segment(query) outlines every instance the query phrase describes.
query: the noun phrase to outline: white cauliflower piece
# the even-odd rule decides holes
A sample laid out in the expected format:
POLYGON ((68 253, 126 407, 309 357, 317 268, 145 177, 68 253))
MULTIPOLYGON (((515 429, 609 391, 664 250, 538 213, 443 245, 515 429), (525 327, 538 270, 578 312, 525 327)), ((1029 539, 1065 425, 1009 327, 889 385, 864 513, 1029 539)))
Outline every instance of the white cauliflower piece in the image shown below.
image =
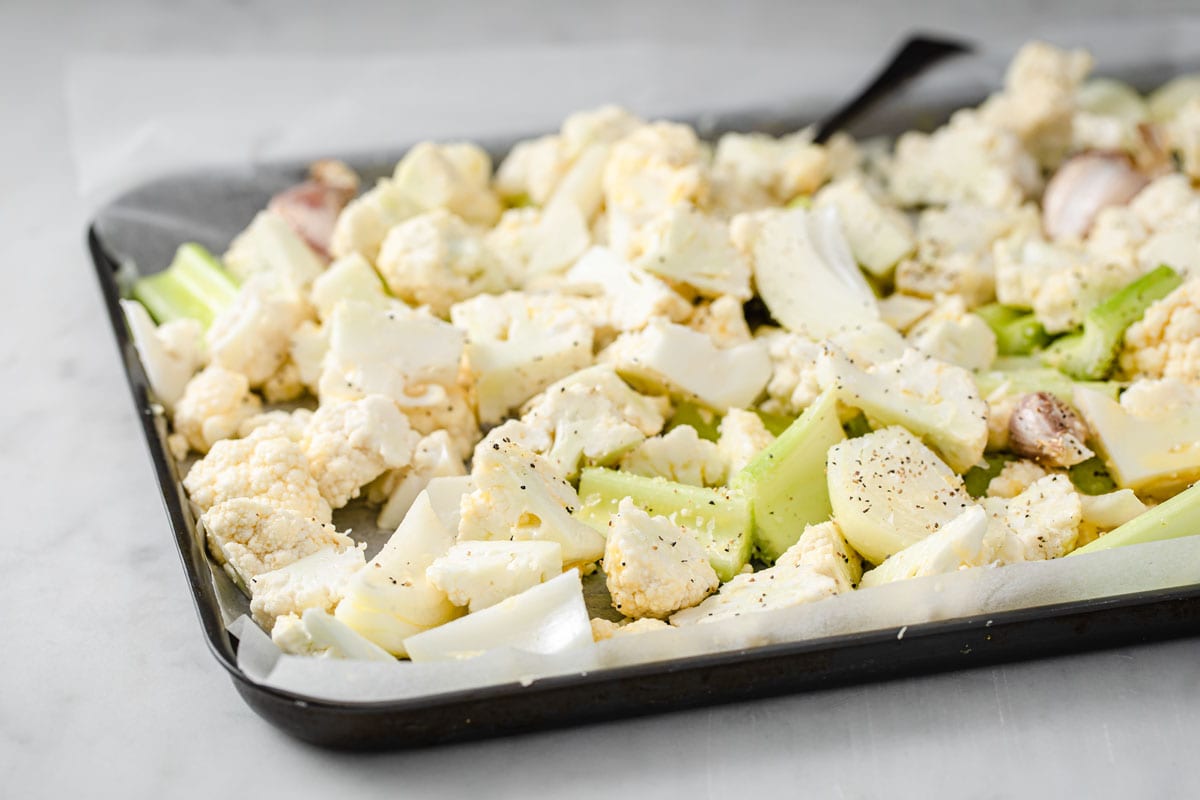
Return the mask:
POLYGON ((1170 229, 1180 223, 1195 223, 1200 215, 1200 193, 1193 188, 1188 177, 1177 172, 1171 172, 1156 178, 1130 201, 1128 208, 1145 227, 1148 231, 1155 232, 1170 229))
POLYGON ((547 135, 533 139, 518 142, 512 149, 497 168, 493 181, 493 187, 500 196, 514 204, 529 203, 540 206, 548 201, 571 164, 561 135, 547 135))
POLYGON ((332 612, 343 596, 345 584, 354 573, 365 566, 364 545, 346 548, 326 547, 279 568, 250 577, 247 587, 251 595, 250 609, 253 619, 267 631, 272 631, 278 617, 289 615, 302 615, 305 610, 312 608, 332 612))
POLYGON ((989 124, 975 111, 963 110, 954 114, 949 123, 930 134, 907 132, 897 140, 890 175, 889 191, 903 206, 944 205, 959 203, 975 204, 993 208, 1011 208, 1036 195, 1042 185, 1038 161, 1025 149, 1017 134, 989 124))
POLYGON ((562 573, 562 550, 558 543, 550 541, 469 541, 455 544, 427 568, 426 575, 431 584, 443 591, 454 606, 467 606, 470 614, 491 606, 562 573))
POLYGON ((610 217, 616 215, 628 220, 634 227, 682 202, 703 207, 709 194, 709 177, 703 149, 694 131, 686 125, 664 122, 657 122, 639 127, 626 135, 613 146, 604 169, 603 178, 604 201, 610 217))
POLYGON ((453 304, 481 293, 502 291, 509 288, 509 280, 500 262, 478 233, 457 216, 444 210, 438 209, 411 218, 391 229, 383 243, 376 265, 391 294, 409 303, 427 305, 439 316, 445 316, 453 304))
POLYGON ((1034 461, 1023 459, 1019 459, 1006 462, 999 473, 989 481, 986 491, 988 497, 1011 499, 1022 493, 1035 482, 1048 475, 1047 471, 1034 461))
POLYGON ((312 657, 393 662, 396 658, 323 610, 312 607, 299 616, 294 614, 283 615, 277 618, 271 630, 272 641, 285 653, 312 657))
POLYGON ((719 486, 723 484, 728 470, 728 465, 717 443, 700 438, 695 429, 688 425, 679 425, 667 433, 643 441, 621 459, 621 470, 650 477, 659 476, 680 483, 698 486, 719 486))
POLYGON ((332 525, 303 514, 294 507, 280 506, 259 497, 236 497, 213 505, 202 514, 201 519, 211 553, 235 581, 247 586, 257 575, 282 568, 326 547, 351 547, 355 544, 350 537, 337 532, 332 525))
POLYGON ((712 189, 714 205, 729 214, 739 213, 784 204, 799 196, 814 193, 830 175, 830 158, 826 148, 812 142, 812 131, 806 130, 777 138, 761 133, 727 133, 718 140, 712 165, 712 189))
POLYGON ((234 301, 214 319, 206 334, 206 341, 210 362, 246 376, 252 387, 260 386, 274 374, 287 358, 293 331, 311 314, 307 304, 297 291, 285 285, 273 274, 254 275, 241 286, 234 301))
POLYGON ((261 386, 261 391, 264 399, 269 403, 288 403, 296 400, 303 396, 307 387, 302 379, 299 367, 289 357, 280 366, 261 386))
POLYGON ((1136 378, 1174 378, 1200 386, 1200 276, 1189 280, 1165 297, 1150 306, 1141 320, 1134 323, 1126 330, 1120 364, 1126 373, 1136 378))
POLYGON ((324 271, 325 263, 278 211, 265 210, 259 212, 248 227, 234 239, 221 262, 241 282, 248 281, 254 274, 271 273, 282 279, 284 283, 297 289, 306 288, 324 271))
POLYGON ((500 213, 500 204, 489 185, 492 173, 491 161, 487 153, 476 145, 464 142, 454 142, 442 144, 423 142, 411 148, 396 166, 393 176, 396 189, 422 211, 444 209, 472 224, 486 226, 494 224, 500 213))
POLYGON ((182 482, 191 500, 202 512, 233 499, 247 498, 298 514, 301 518, 313 518, 319 523, 330 523, 333 511, 321 494, 317 481, 310 472, 308 461, 298 443, 285 436, 274 436, 265 431, 245 439, 228 439, 217 442, 205 457, 192 466, 182 482))
POLYGON ((921 354, 914 350, 907 350, 899 358, 864 367, 857 366, 835 343, 826 342, 817 368, 818 380, 823 390, 834 386, 842 403, 859 409, 878 426, 902 425, 921 437, 937 451, 956 472, 963 472, 981 461, 988 437, 987 405, 981 397, 971 373, 961 368, 921 354))
POLYGON ((719 587, 719 579, 709 562, 703 548, 692 534, 666 517, 649 515, 637 507, 630 498, 624 498, 610 521, 604 556, 604 569, 613 607, 626 616, 663 618, 681 609, 695 605, 719 587))
POLYGON ((578 158, 584 151, 593 146, 616 143, 645 124, 642 120, 625 109, 615 105, 606 105, 573 113, 564 120, 560 132, 567 155, 572 158, 578 158))
POLYGON ((651 617, 646 617, 638 620, 624 619, 619 623, 600 618, 592 618, 591 625, 593 638, 595 642, 605 641, 620 636, 631 635, 666 630, 670 630, 672 626, 662 620, 651 617))
POLYGON ((859 176, 836 180, 823 188, 815 195, 814 204, 815 208, 830 207, 836 208, 848 243, 857 263, 874 275, 885 278, 899 262, 912 254, 917 244, 912 225, 902 212, 887 205, 873 188, 859 176))
POLYGON ((587 219, 575 203, 553 200, 542 209, 532 208, 512 209, 505 212, 497 225, 484 236, 483 245, 503 263, 504 269, 513 285, 536 286, 555 282, 563 271, 578 259, 591 243, 591 233, 587 219))
POLYGON ((310 320, 306 320, 300 324, 292 334, 289 345, 289 359, 296 367, 297 377, 313 395, 318 394, 325 356, 329 348, 328 329, 310 320))
POLYGON ((420 397, 407 400, 398 404, 414 430, 425 437, 439 431, 445 431, 458 458, 466 459, 482 435, 471 398, 465 388, 458 386, 447 388, 440 386, 428 386, 420 397))
POLYGON ((183 435, 191 449, 206 454, 218 441, 235 436, 243 422, 261 412, 261 401, 250 389, 249 381, 242 373, 231 371, 217 365, 210 365, 189 381, 176 405, 173 420, 174 430, 183 435))
POLYGON ((643 330, 625 333, 601 353, 600 360, 611 365, 636 387, 646 387, 653 391, 666 391, 720 411, 751 406, 764 390, 771 377, 771 363, 766 344, 757 340, 725 349, 719 348, 707 335, 657 318, 643 330))
POLYGON ((935 303, 927 298, 899 293, 894 293, 878 301, 879 308, 882 322, 900 332, 907 332, 918 322, 934 309, 935 303))
POLYGON ((755 457, 776 439, 767 429, 758 414, 740 409, 730 409, 718 425, 719 435, 717 446, 721 456, 727 465, 729 482, 755 457))
POLYGON ((989 325, 979 316, 968 312, 964 299, 955 295, 942 300, 934 311, 918 322, 908 334, 907 339, 913 347, 930 356, 970 370, 977 371, 988 369, 994 361, 998 353, 996 336, 989 325))
POLYGON ((298 409, 291 412, 275 410, 257 414, 244 420, 238 428, 237 435, 242 438, 254 437, 259 438, 270 438, 282 436, 298 443, 302 441, 314 412, 307 409, 298 409))
MULTIPOLYGON (((347 301, 338 304, 327 326, 328 350, 323 359, 318 394, 323 402, 359 399, 371 394, 381 394, 391 398, 403 407, 407 404, 417 404, 422 396, 437 387, 454 387, 457 383, 464 342, 463 334, 448 323, 413 311, 404 311, 392 306, 380 308, 370 304, 347 301)), ((431 394, 431 399, 442 399, 443 391, 431 394)))
POLYGON ((1024 45, 1011 62, 1007 72, 1004 90, 990 98, 979 110, 981 120, 995 127, 1012 131, 1038 158, 1043 165, 1053 165, 1065 154, 1072 141, 1072 119, 1076 104, 1075 95, 1080 85, 1091 69, 1093 60, 1085 50, 1064 51, 1045 43, 1035 41, 1024 45))
POLYGON ((989 514, 1004 523, 1016 536, 1023 546, 1025 560, 1045 560, 1064 556, 1075 548, 1082 516, 1082 507, 1079 495, 1065 474, 1052 474, 1037 480, 1015 497, 1008 499, 989 497, 982 501, 989 514))
POLYGON ((832 565, 825 547, 814 546, 813 536, 807 541, 799 541, 782 554, 773 567, 756 572, 740 574, 722 586, 719 592, 692 608, 678 612, 670 618, 671 625, 682 626, 727 620, 744 614, 793 607, 825 599, 843 591, 851 581, 842 576, 828 574, 832 565))
POLYGON ((437 430, 424 437, 417 443, 409 466, 388 474, 384 491, 385 501, 377 519, 378 528, 394 530, 400 523, 420 492, 424 490, 433 478, 462 476, 468 473, 458 448, 446 430, 437 430))
POLYGON ((591 247, 566 274, 565 281, 568 285, 599 293, 606 302, 606 307, 601 313, 608 326, 619 331, 640 330, 656 317, 664 317, 676 322, 682 322, 691 315, 693 306, 662 280, 630 264, 607 248, 591 247))
POLYGON ((499 441, 491 448, 477 450, 472 467, 472 477, 476 488, 462 498, 458 540, 522 540, 553 541, 561 544, 564 567, 588 565, 602 557, 605 538, 590 527, 570 516, 579 505, 579 498, 572 486, 557 475, 552 465, 539 455, 515 443, 499 441))
POLYGON ((372 266, 361 254, 353 253, 334 262, 313 281, 310 296, 311 303, 322 321, 330 319, 337 304, 344 301, 362 302, 381 307, 389 306, 397 302, 387 294, 382 279, 372 266))
POLYGON ((535 407, 553 395, 569 391, 572 387, 579 386, 604 395, 614 406, 622 418, 647 436, 656 435, 662 428, 666 416, 670 411, 670 401, 664 396, 646 396, 635 391, 619 377, 614 369, 607 365, 596 365, 566 377, 546 389, 542 395, 530 401, 522 411, 530 418, 535 407))
POLYGON ((1097 258, 1077 247, 1061 244, 1052 244, 1033 237, 1016 246, 999 246, 995 248, 996 294, 1002 304, 1031 309, 1049 333, 1065 332, 1079 326, 1088 310, 1137 277, 1140 271, 1136 265, 1097 258))
POLYGON ((456 325, 467 330, 466 361, 473 379, 479 420, 485 424, 499 422, 510 412, 554 382, 591 364, 593 359, 593 328, 578 306, 556 295, 528 295, 520 293, 509 293, 499 296, 483 296, 454 307, 451 312, 456 325))
POLYGON ((421 207, 403 193, 393 180, 384 178, 359 197, 351 201, 338 215, 330 242, 330 253, 337 259, 357 253, 372 263, 377 259, 381 245, 392 227, 421 212, 421 207))
POLYGON ((687 323, 690 328, 704 333, 722 349, 746 343, 753 339, 749 326, 745 318, 742 302, 734 297, 725 295, 708 302, 698 304, 687 323))
POLYGON ((716 297, 728 295, 747 301, 752 295, 750 285, 750 266, 741 251, 732 244, 729 223, 708 215, 684 203, 672 207, 641 225, 631 238, 629 255, 636 266, 665 279, 687 285, 703 296, 716 297))
POLYGON ((1200 179, 1200 97, 1194 97, 1180 109, 1166 127, 1167 137, 1172 149, 1177 152, 1182 163, 1183 170, 1192 180, 1200 179))
POLYGON ((816 366, 821 354, 821 345, 804 335, 780 330, 773 330, 759 337, 767 346, 772 365, 771 377, 766 390, 769 399, 761 405, 767 412, 785 414, 797 414, 814 402, 821 392, 816 370, 816 366))
POLYGON ((1104 207, 1098 211, 1083 243, 1083 247, 1093 260, 1108 260, 1116 263, 1129 264, 1137 263, 1137 252, 1149 235, 1149 231, 1131 208, 1125 205, 1104 207))
POLYGON ((897 266, 895 281, 897 290, 912 295, 931 298, 942 294, 961 295, 973 307, 990 301, 994 297, 995 287, 993 249, 996 242, 1006 239, 1018 242, 1037 234, 1041 228, 1040 215, 1035 205, 1028 204, 1017 209, 996 209, 974 204, 955 203, 943 208, 924 209, 918 217, 916 229, 917 251, 914 257, 903 261, 897 266))
POLYGON ((809 566, 834 581, 839 593, 853 590, 863 578, 862 558, 848 542, 836 522, 832 520, 823 523, 807 525, 795 545, 783 554, 777 564, 785 558, 795 566, 802 564, 809 566))
POLYGON ((380 395, 371 395, 359 400, 323 405, 314 414, 305 432, 302 445, 312 473, 317 479, 321 494, 333 508, 339 508, 358 495, 362 487, 389 469, 396 469, 407 465, 420 438, 391 399, 380 395))
POLYGON ((198 321, 189 319, 176 320, 156 327, 145 307, 135 301, 121 300, 120 304, 125 316, 133 342, 155 396, 169 413, 182 397, 188 383, 203 364, 203 329, 198 321))

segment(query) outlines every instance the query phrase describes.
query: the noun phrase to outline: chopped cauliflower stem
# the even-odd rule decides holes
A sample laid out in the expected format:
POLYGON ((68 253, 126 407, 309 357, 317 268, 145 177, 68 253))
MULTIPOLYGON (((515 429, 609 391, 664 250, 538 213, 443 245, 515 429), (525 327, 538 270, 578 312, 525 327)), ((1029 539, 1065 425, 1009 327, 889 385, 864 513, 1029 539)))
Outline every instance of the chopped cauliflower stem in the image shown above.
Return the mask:
POLYGON ((514 145, 496 166, 485 149, 467 142, 421 142, 360 195, 359 177, 339 161, 317 161, 307 179, 276 194, 217 257, 197 243, 181 244, 170 263, 134 281, 120 310, 210 558, 249 596, 249 613, 283 652, 327 659, 442 661, 509 647, 517 658, 591 647, 601 655, 693 634, 624 638, 827 601, 837 610, 856 607, 838 595, 957 572, 1045 560, 1196 533, 1200 451, 1200 81, 1190 75, 1148 96, 1109 78, 1089 78, 1091 55, 1034 41, 1017 52, 998 91, 932 127, 858 142, 847 132, 727 133, 706 142, 695 128, 606 106, 568 116, 558 131, 514 145))

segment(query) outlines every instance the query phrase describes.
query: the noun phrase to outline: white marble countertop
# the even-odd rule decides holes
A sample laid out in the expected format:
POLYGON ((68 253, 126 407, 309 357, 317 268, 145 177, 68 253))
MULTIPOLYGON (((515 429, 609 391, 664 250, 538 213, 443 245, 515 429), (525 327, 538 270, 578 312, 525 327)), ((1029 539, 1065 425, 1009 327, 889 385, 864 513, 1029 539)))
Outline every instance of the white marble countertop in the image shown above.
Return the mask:
MULTIPOLYGON (((794 4, 619 3, 586 14, 567 4, 378 5, 374 10, 351 10, 338 3, 301 12, 295 3, 10 3, 0 6, 0 259, 9 287, 0 366, 6 385, 0 419, 0 531, 1 630, 4 649, 0 680, 0 795, 16 798, 54 797, 326 796, 344 789, 356 796, 529 796, 569 784, 571 796, 682 796, 991 797, 1015 796, 1184 797, 1200 793, 1191 758, 1200 727, 1200 639, 878 684, 410 753, 355 755, 316 751, 277 732, 247 709, 204 647, 82 243, 88 208, 76 195, 61 82, 68 58, 86 52, 193 54, 442 50, 499 41, 511 44, 621 39, 788 44, 838 37, 868 53, 915 25, 988 35, 1021 35, 1039 2, 1008 3, 1011 16, 994 17, 995 3, 922 3, 918 12, 852 3, 817 10, 794 4)), ((1116 11, 1124 4, 1112 0, 1092 5, 1116 11)))

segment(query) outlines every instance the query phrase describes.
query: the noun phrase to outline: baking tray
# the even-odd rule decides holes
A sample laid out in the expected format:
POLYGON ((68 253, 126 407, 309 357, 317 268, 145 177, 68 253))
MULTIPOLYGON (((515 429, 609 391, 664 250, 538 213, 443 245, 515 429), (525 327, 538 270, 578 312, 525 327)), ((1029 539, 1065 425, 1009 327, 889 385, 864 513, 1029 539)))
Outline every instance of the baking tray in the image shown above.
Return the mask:
MULTIPOLYGON (((237 641, 226 630, 211 562, 196 532, 176 465, 166 446, 166 421, 151 401, 147 378, 133 346, 118 302, 134 275, 164 268, 179 244, 195 240, 219 253, 276 191, 303 178, 305 162, 173 174, 136 187, 99 209, 87 234, 87 243, 206 642, 244 700, 263 718, 301 740, 330 748, 365 749, 417 746, 663 712, 867 681, 894 678, 1200 634, 1200 584, 1183 587, 907 626, 899 636, 896 628, 738 650, 537 680, 527 685, 514 683, 391 702, 353 703, 320 700, 256 684, 237 666, 237 641)), ((977 102, 989 87, 971 79, 896 90, 850 127, 857 134, 877 134, 934 124, 960 105, 977 102)), ((787 131, 821 118, 819 108, 802 115, 776 111, 697 115, 691 121, 707 136, 731 130, 787 131)), ((386 174, 405 150, 346 158, 364 177, 364 184, 386 174)), ((1148 63, 1118 76, 1146 89, 1171 76, 1168 66, 1148 63)), ((500 157, 514 140, 488 142, 492 154, 500 157)))

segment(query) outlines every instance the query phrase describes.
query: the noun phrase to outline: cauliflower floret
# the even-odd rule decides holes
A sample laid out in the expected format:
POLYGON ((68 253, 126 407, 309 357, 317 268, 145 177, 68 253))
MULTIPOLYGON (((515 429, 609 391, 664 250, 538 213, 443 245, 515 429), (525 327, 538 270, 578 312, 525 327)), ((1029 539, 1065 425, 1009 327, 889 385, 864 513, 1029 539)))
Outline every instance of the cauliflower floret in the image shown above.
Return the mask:
POLYGON ((337 259, 357 253, 373 264, 388 232, 392 227, 421 212, 421 207, 401 191, 394 181, 384 178, 359 197, 351 201, 338 215, 330 242, 330 253, 337 259))
POLYGON ((1123 410, 1132 415, 1143 419, 1165 418, 1174 413, 1182 413, 1200 405, 1200 386, 1189 384, 1177 378, 1167 378, 1159 380, 1139 380, 1130 385, 1120 396, 1120 405, 1123 410))
POLYGON ((467 475, 463 457, 447 430, 436 430, 423 438, 418 442, 408 467, 388 473, 380 482, 382 499, 386 498, 377 520, 378 528, 394 530, 400 523, 420 492, 435 478, 467 475))
POLYGON ((678 610, 696 605, 719 586, 719 579, 709 562, 702 547, 692 534, 666 517, 649 515, 637 507, 630 498, 624 498, 610 521, 604 556, 604 569, 613 607, 626 616, 663 618, 678 610))
POLYGON ((804 335, 780 330, 773 330, 760 336, 758 340, 766 342, 772 365, 771 377, 766 389, 769 399, 763 403, 762 408, 770 413, 796 414, 813 403, 821 392, 816 372, 816 366, 821 354, 821 345, 804 335))
POLYGON ((848 243, 856 261, 872 274, 885 278, 901 260, 911 255, 917 245, 912 225, 903 213, 885 204, 868 183, 858 176, 832 182, 817 193, 814 204, 818 208, 829 206, 837 209, 848 243))
POLYGON ((1016 536, 1023 546, 1025 560, 1045 560, 1064 556, 1075 548, 1082 516, 1082 506, 1080 498, 1067 476, 1062 474, 1052 474, 1037 480, 1015 497, 1008 499, 989 497, 981 501, 990 516, 1004 523, 1016 536))
POLYGON ((995 563, 1002 557, 1004 546, 1013 536, 1002 524, 990 525, 988 514, 979 506, 971 505, 936 531, 887 558, 878 566, 864 574, 860 588, 869 588, 900 580, 948 573, 995 563))
POLYGON ((574 113, 565 119, 560 130, 566 152, 569 157, 576 158, 591 146, 599 144, 613 144, 644 125, 643 121, 623 108, 615 105, 606 105, 574 113))
POLYGON ((985 370, 991 366, 998 353, 996 336, 989 325, 980 317, 967 311, 965 302, 962 297, 952 296, 942 300, 933 312, 917 323, 907 336, 909 343, 918 350, 936 358, 974 371, 985 370))
POLYGON ((206 342, 211 363, 246 376, 252 387, 259 386, 275 373, 288 356, 292 333, 310 314, 307 304, 299 294, 273 274, 260 274, 252 277, 242 285, 235 300, 214 319, 206 334, 206 342))
POLYGON ((310 607, 332 612, 342 597, 347 579, 365 565, 364 545, 346 548, 326 547, 280 568, 258 574, 250 578, 247 586, 251 595, 251 615, 265 630, 272 631, 277 618, 286 615, 300 615, 310 607))
POLYGON ((492 447, 477 450, 472 467, 472 478, 476 488, 462 498, 458 540, 532 540, 557 542, 561 545, 564 568, 590 564, 603 556, 605 538, 587 525, 570 516, 579 505, 579 498, 572 486, 557 475, 553 466, 540 456, 514 442, 496 441, 492 447))
POLYGON ((697 305, 688 323, 688 327, 706 334, 715 343, 722 348, 727 348, 750 342, 753 338, 744 314, 743 305, 736 297, 725 295, 711 301, 697 305))
POLYGON ((1004 91, 991 97, 979 110, 980 117, 985 123, 1014 132, 1044 165, 1053 165, 1062 157, 1071 143, 1076 91, 1091 69, 1093 62, 1091 56, 1084 50, 1064 51, 1042 42, 1031 42, 1022 47, 1009 65, 1004 91))
POLYGON ((493 180, 493 187, 500 196, 514 203, 521 201, 543 206, 548 200, 570 165, 562 137, 557 135, 547 135, 538 138, 518 142, 499 165, 493 180))
POLYGON ((955 203, 943 208, 931 208, 921 212, 916 223, 917 251, 915 257, 901 261, 894 276, 897 290, 908 294, 931 298, 941 294, 961 295, 971 307, 988 302, 994 297, 995 287, 993 249, 995 243, 1003 239, 1019 242, 1040 231, 1040 214, 1034 205, 1026 205, 1016 209, 996 209, 965 203, 955 203))
POLYGON ((396 301, 388 296, 381 278, 372 266, 361 254, 354 253, 337 260, 313 281, 309 299, 322 322, 330 319, 337 304, 344 301, 353 301, 366 303, 380 307, 390 306, 396 301))
POLYGON ((638 620, 624 619, 619 623, 600 618, 592 618, 591 623, 593 638, 595 642, 605 641, 619 636, 631 635, 671 629, 670 623, 651 617, 646 617, 638 620))
POLYGON ((511 209, 503 214, 498 225, 484 236, 483 245, 500 260, 513 285, 534 286, 554 283, 562 272, 579 258, 591 243, 591 233, 587 219, 573 202, 553 200, 544 209, 530 208, 511 209))
POLYGON ((1002 304, 1031 309, 1049 333, 1065 332, 1079 326, 1088 310, 1138 276, 1139 270, 1136 265, 1094 257, 1082 249, 1062 244, 1051 244, 1034 237, 1017 246, 999 246, 995 248, 996 270, 996 294, 1002 304))
POLYGON ((446 431, 454 452, 464 459, 469 456, 482 434, 475 412, 473 402, 466 389, 460 386, 445 388, 441 386, 429 386, 420 398, 412 398, 398 404, 413 429, 423 436, 428 436, 438 431, 446 431))
POLYGON ((890 327, 902 333, 908 332, 913 326, 933 310, 935 306, 934 302, 926 298, 898 293, 895 293, 879 300, 878 305, 881 317, 881 321, 890 327))
MULTIPOLYGON (((773 567, 756 572, 740 574, 722 586, 719 592, 696 606, 674 614, 670 619, 671 625, 680 626, 722 621, 753 612, 788 608, 821 600, 835 595, 854 582, 842 577, 832 577, 828 572, 833 564, 825 547, 816 546, 815 536, 806 541, 799 541, 782 554, 773 567)), ((843 562, 849 570, 850 564, 843 562)))
POLYGON ((428 305, 438 316, 445 316, 453 304, 480 293, 504 291, 510 285, 499 261, 477 232, 453 214, 439 208, 412 218, 396 226, 388 233, 378 257, 377 267, 391 293, 405 302, 428 305))
POLYGON ((729 223, 708 215, 685 204, 674 206, 649 220, 637 230, 631 239, 629 256, 635 265, 662 278, 687 285, 703 296, 712 297, 728 295, 747 301, 752 295, 750 284, 750 266, 742 252, 732 244, 729 223))
POLYGON ((470 613, 492 606, 560 574, 562 570, 562 550, 558 543, 550 541, 469 541, 455 544, 427 568, 426 575, 431 584, 445 593, 450 602, 457 606, 467 606, 470 613))
POLYGON ((282 436, 298 443, 302 441, 314 413, 307 409, 298 409, 291 412, 275 410, 257 414, 244 420, 238 428, 237 435, 242 438, 271 438, 282 436))
POLYGON ((124 312, 134 344, 154 394, 167 410, 171 411, 183 395, 187 384, 204 362, 203 347, 203 329, 198 321, 190 319, 175 320, 156 327, 145 307, 137 301, 121 300, 120 305, 124 312))
POLYGON ((269 403, 286 403, 294 401, 303 396, 307 388, 302 378, 299 366, 289 357, 280 366, 275 373, 264 382, 261 388, 264 399, 269 403))
POLYGON ((635 385, 658 391, 667 391, 720 411, 751 406, 765 388, 771 377, 771 362, 766 343, 756 340, 725 349, 719 348, 707 335, 657 318, 641 331, 625 333, 601 353, 600 360, 613 366, 616 371, 635 385))
POLYGON ((982 457, 988 438, 987 405, 981 397, 972 374, 961 368, 921 354, 914 350, 907 350, 898 358, 863 368, 857 365, 834 343, 826 341, 817 369, 818 380, 823 390, 834 386, 842 403, 859 409, 880 426, 902 425, 918 435, 937 451, 955 471, 962 472, 977 464, 982 457))
POLYGON ((1129 264, 1137 263, 1137 251, 1149 235, 1149 231, 1128 205, 1104 207, 1098 211, 1083 243, 1084 249, 1093 260, 1108 260, 1116 263, 1129 264))
POLYGON ((833 579, 840 593, 854 589, 862 578, 862 558, 850 545, 835 521, 830 520, 816 525, 808 524, 794 546, 784 553, 776 564, 787 558, 795 567, 803 564, 812 567, 819 573, 833 579))
POLYGON ((257 575, 279 569, 329 546, 350 548, 355 544, 350 537, 337 532, 332 525, 306 515, 292 507, 282 507, 259 497, 237 497, 215 504, 200 516, 211 552, 235 581, 247 584, 257 575))
POLYGON ((307 320, 300 324, 292 334, 289 345, 289 359, 296 367, 298 378, 312 394, 318 395, 324 360, 329 348, 328 328, 307 320))
POLYGON ((402 406, 419 404, 425 396, 429 402, 443 398, 446 387, 456 387, 465 336, 452 325, 420 313, 391 306, 382 308, 359 302, 348 301, 337 304, 327 327, 328 350, 323 358, 318 392, 322 402, 355 400, 371 394, 383 394, 402 406))
POLYGON ((898 139, 892 164, 889 189, 894 197, 904 206, 941 205, 960 203, 976 204, 992 208, 1013 208, 1040 190, 1041 178, 1037 161, 1025 150, 1019 137, 1011 132, 988 124, 975 111, 963 110, 954 114, 949 123, 930 134, 907 132, 898 139))
POLYGON ((650 477, 660 476, 676 482, 698 486, 718 486, 723 484, 728 470, 728 465, 720 449, 716 443, 700 438, 695 429, 688 425, 680 425, 665 434, 645 440, 621 459, 621 470, 650 477))
POLYGON ((713 159, 712 176, 714 205, 726 213, 733 214, 784 204, 799 196, 813 193, 828 178, 830 170, 829 155, 824 147, 813 142, 810 129, 778 138, 758 133, 727 133, 718 140, 713 159))
POLYGON ((511 411, 554 382, 591 364, 593 357, 593 328, 580 307, 555 295, 529 295, 516 292, 498 296, 482 296, 456 306, 450 311, 456 326, 469 330, 465 357, 474 382, 479 420, 485 424, 499 422, 511 411))
POLYGON ((758 414, 740 409, 730 409, 728 413, 722 418, 718 426, 719 434, 717 445, 720 455, 726 464, 728 471, 728 481, 732 482, 733 478, 759 453, 771 444, 775 438, 767 429, 758 414))
POLYGON ((314 518, 319 523, 330 523, 333 514, 328 503, 321 495, 317 481, 310 472, 308 461, 299 444, 286 436, 272 435, 268 430, 245 439, 226 439, 215 443, 207 455, 191 467, 183 481, 190 499, 202 512, 236 498, 248 498, 293 512, 304 518, 314 518))
POLYGON ((312 417, 304 436, 302 445, 313 475, 317 477, 321 493, 333 508, 339 508, 358 495, 361 488, 387 470, 406 466, 410 461, 419 438, 391 399, 378 395, 371 395, 363 399, 321 406, 312 417))
POLYGON ((664 122, 657 122, 640 127, 628 134, 613 146, 603 173, 603 188, 605 204, 610 217, 616 215, 628 221, 634 227, 680 203, 703 206, 709 194, 709 177, 703 149, 693 130, 686 125, 664 122))
POLYGON ((544 455, 559 474, 572 479, 578 474, 581 461, 586 458, 593 463, 611 463, 644 440, 648 430, 653 433, 662 428, 663 418, 638 400, 629 403, 629 395, 637 395, 609 370, 612 379, 621 387, 614 390, 612 382, 600 384, 571 377, 553 386, 531 402, 520 424, 535 433, 522 436, 531 442, 536 435, 543 445, 530 448, 544 455))
POLYGON ((251 276, 262 273, 272 273, 282 279, 284 283, 298 289, 306 288, 324 270, 325 265, 314 249, 295 231, 283 215, 274 210, 265 210, 258 213, 248 227, 234 239, 221 262, 240 281, 247 281, 251 276))
POLYGON ((472 224, 486 226, 494 224, 500 213, 500 203, 489 187, 492 171, 490 158, 484 150, 471 143, 455 142, 440 144, 424 142, 413 147, 396 166, 393 177, 397 189, 422 211, 445 209, 472 224))
POLYGON ((235 436, 244 421, 260 412, 262 403, 250 389, 249 382, 245 375, 225 369, 218 365, 210 365, 190 380, 176 406, 173 421, 175 431, 183 435, 191 448, 201 453, 207 453, 216 442, 235 436))
POLYGON ((289 614, 278 617, 271 630, 272 641, 285 653, 310 657, 395 662, 393 656, 322 609, 308 609, 301 615, 289 614))
POLYGON ((1126 331, 1121 361, 1122 369, 1133 377, 1174 378, 1200 386, 1200 276, 1186 282, 1164 298, 1151 305, 1141 320, 1132 324, 1126 331))
POLYGON ((604 298, 606 308, 601 312, 607 326, 619 331, 640 330, 656 317, 664 317, 676 322, 682 322, 692 314, 692 306, 661 279, 633 266, 610 250, 603 247, 591 247, 567 273, 565 280, 568 285, 597 292, 604 298))
POLYGON ((1178 172, 1170 172, 1155 179, 1134 197, 1128 208, 1151 233, 1168 229, 1180 222, 1190 222, 1195 223, 1200 215, 1200 194, 1193 188, 1189 179, 1178 172))
POLYGON ((1185 173, 1194 180, 1200 179, 1200 97, 1195 97, 1183 106, 1167 125, 1167 136, 1172 149, 1178 153, 1185 173))
POLYGON ((986 491, 988 497, 1011 499, 1025 491, 1028 487, 1048 474, 1046 470, 1034 461, 1023 459, 1006 462, 999 473, 989 481, 986 491))

